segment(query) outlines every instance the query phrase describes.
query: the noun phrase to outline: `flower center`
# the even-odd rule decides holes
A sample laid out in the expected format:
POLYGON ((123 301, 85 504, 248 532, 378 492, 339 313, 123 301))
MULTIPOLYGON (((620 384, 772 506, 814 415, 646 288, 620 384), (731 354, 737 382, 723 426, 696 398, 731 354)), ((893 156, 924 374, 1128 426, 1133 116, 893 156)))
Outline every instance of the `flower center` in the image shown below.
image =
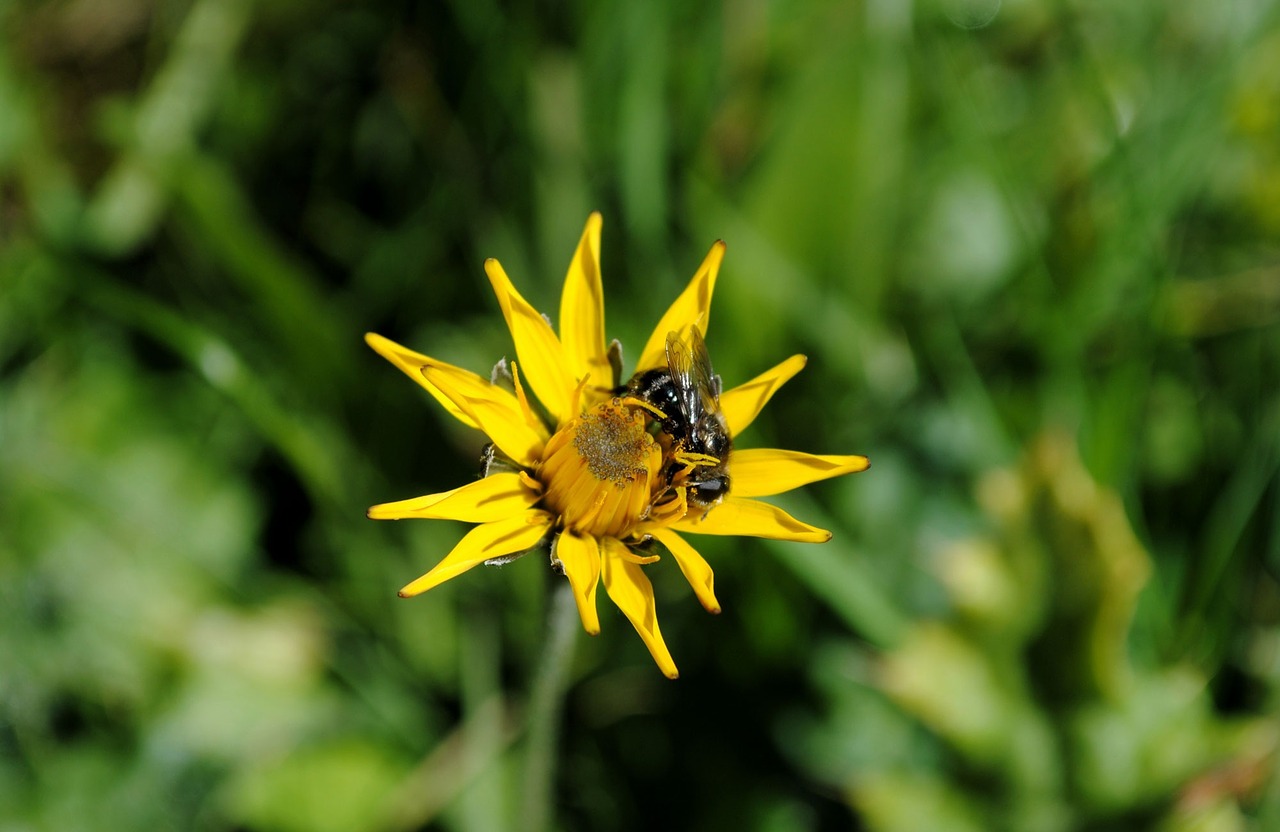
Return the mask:
POLYGON ((623 538, 648 513, 655 494, 666 490, 666 483, 661 481, 660 472, 663 466, 663 448, 645 428, 652 415, 643 408, 619 397, 596 405, 566 424, 548 441, 538 475, 545 488, 544 499, 547 508, 559 515, 565 528, 597 537, 623 538))

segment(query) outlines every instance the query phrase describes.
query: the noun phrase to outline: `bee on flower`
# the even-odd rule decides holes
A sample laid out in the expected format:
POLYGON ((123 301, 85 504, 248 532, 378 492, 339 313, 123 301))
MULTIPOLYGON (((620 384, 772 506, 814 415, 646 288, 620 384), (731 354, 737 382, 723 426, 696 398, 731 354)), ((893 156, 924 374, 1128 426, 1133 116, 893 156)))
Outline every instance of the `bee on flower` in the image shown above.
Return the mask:
POLYGON ((863 455, 826 456, 772 449, 739 449, 733 443, 778 389, 805 365, 804 356, 793 356, 745 384, 722 391, 705 347, 710 301, 726 246, 716 242, 689 284, 663 316, 642 351, 631 379, 623 384, 605 339, 603 292, 599 264, 601 216, 590 215, 562 289, 558 331, 520 295, 496 259, 484 264, 514 342, 516 359, 509 364, 509 386, 415 352, 374 333, 366 334, 367 343, 430 393, 454 418, 486 434, 491 442, 482 479, 446 492, 371 507, 367 515, 374 519, 449 519, 478 524, 435 567, 400 590, 401 597, 416 596, 484 562, 503 562, 549 541, 553 567, 569 581, 584 629, 594 636, 600 629, 596 600, 599 583, 633 625, 664 675, 679 675, 659 629, 653 589, 642 568, 660 559, 641 546, 655 540, 672 556, 707 611, 719 613, 711 568, 684 535, 739 535, 805 542, 826 542, 832 535, 756 498, 778 494, 812 482, 868 468, 863 455), (531 390, 549 422, 533 406, 531 390))

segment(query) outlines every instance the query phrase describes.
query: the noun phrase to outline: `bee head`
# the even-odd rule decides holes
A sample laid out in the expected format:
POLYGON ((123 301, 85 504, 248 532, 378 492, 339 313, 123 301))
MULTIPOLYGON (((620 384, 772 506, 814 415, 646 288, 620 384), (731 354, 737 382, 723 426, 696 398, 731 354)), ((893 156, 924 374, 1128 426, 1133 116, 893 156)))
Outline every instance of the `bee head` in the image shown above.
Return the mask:
POLYGON ((708 510, 720 503, 729 492, 729 477, 722 474, 694 484, 689 488, 687 498, 690 504, 699 509, 708 510))

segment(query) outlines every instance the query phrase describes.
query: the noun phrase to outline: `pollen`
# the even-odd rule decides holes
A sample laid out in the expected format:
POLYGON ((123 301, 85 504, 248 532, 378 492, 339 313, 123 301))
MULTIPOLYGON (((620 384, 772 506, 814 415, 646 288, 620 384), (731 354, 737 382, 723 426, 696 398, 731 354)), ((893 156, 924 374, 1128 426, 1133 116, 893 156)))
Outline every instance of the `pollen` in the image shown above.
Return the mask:
POLYGON ((560 517, 565 528, 597 537, 625 538, 638 522, 649 513, 655 491, 665 486, 660 477, 663 461, 663 448, 646 429, 653 415, 629 400, 616 398, 597 405, 563 426, 547 443, 538 477, 543 484, 545 505, 560 517))

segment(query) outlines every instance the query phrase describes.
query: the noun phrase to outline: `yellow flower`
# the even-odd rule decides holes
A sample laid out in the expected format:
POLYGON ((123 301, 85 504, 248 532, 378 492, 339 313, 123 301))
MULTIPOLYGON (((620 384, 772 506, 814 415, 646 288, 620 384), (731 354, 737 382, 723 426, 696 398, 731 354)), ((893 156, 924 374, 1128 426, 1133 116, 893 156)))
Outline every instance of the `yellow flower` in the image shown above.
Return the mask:
MULTIPOLYGON (((600 631, 595 592, 601 580, 609 596, 633 624, 663 673, 672 679, 679 675, 658 627, 653 589, 641 567, 659 559, 634 547, 655 539, 675 560, 707 611, 719 613, 711 568, 681 534, 740 535, 806 542, 826 542, 832 535, 755 498, 778 494, 811 482, 868 468, 863 456, 821 456, 771 449, 733 449, 726 460, 732 483, 729 495, 709 510, 689 507, 681 462, 680 444, 653 428, 660 410, 620 389, 606 346, 599 260, 601 216, 590 215, 562 290, 559 334, 516 290, 498 261, 491 259, 484 265, 513 338, 517 360, 510 365, 511 389, 474 373, 415 352, 373 333, 365 335, 369 345, 430 392, 455 418, 489 436, 501 465, 485 466, 488 476, 451 491, 371 507, 367 515, 372 519, 445 518, 477 524, 437 566, 399 591, 404 598, 420 594, 484 562, 516 555, 549 540, 553 564, 569 579, 584 629, 593 636, 600 631), (527 384, 551 422, 549 427, 524 391, 527 384)), ((712 293, 725 247, 717 241, 692 280, 656 326, 637 363, 637 372, 665 368, 667 334, 706 330, 712 293)), ((718 404, 732 438, 748 427, 777 389, 804 366, 805 357, 796 355, 748 382, 723 393, 718 404)))

